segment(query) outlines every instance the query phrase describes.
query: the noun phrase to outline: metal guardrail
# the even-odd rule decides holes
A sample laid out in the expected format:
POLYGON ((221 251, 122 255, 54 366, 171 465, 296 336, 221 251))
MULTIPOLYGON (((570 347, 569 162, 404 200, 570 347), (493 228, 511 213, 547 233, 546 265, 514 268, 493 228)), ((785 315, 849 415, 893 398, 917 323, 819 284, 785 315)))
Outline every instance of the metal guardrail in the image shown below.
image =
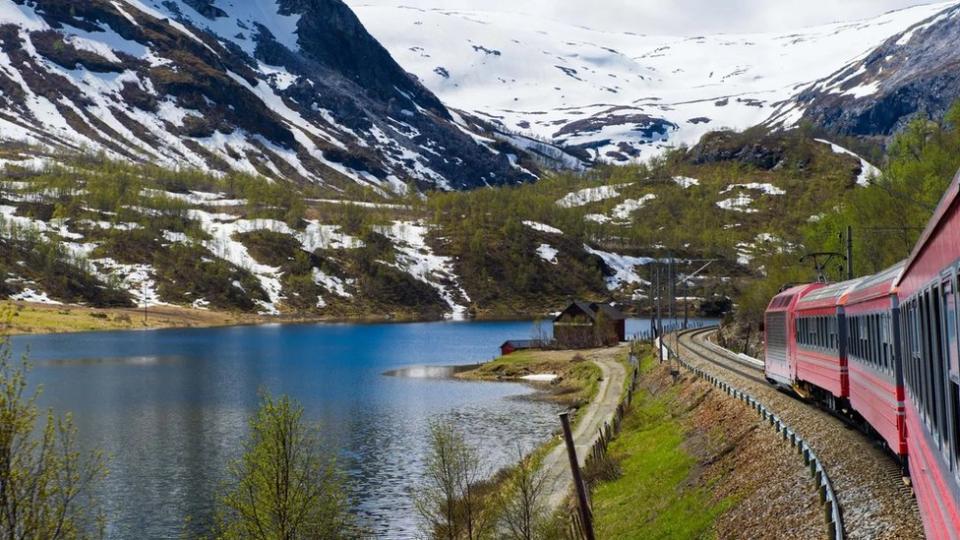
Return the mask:
MULTIPOLYGON (((826 519, 828 526, 828 537, 832 540, 842 540, 846 538, 840 506, 835 492, 825 469, 813 450, 801 436, 756 398, 717 377, 689 364, 661 340, 659 345, 665 349, 668 355, 698 377, 712 384, 729 395, 744 402, 757 412, 760 417, 782 435, 782 440, 797 450, 808 467, 816 485, 821 502, 824 506, 826 519)), ((687 331, 680 334, 692 332, 687 331)))

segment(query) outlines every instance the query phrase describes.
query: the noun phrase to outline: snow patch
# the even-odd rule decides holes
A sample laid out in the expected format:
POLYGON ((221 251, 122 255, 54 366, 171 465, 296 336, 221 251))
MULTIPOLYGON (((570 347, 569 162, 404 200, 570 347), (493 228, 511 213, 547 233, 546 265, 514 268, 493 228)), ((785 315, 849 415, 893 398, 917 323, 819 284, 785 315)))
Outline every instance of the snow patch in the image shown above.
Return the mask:
POLYGON ((632 184, 620 184, 618 185, 601 186, 582 189, 578 191, 569 193, 560 199, 556 201, 557 205, 563 208, 572 208, 579 207, 609 199, 620 197, 620 193, 616 189, 628 186, 632 184))
POLYGON ((523 222, 524 225, 534 230, 550 234, 556 234, 560 235, 565 234, 561 230, 546 224, 528 220, 523 222))
POLYGON ((450 308, 447 318, 461 321, 467 317, 467 307, 457 302, 461 299, 469 302, 469 297, 460 284, 454 270, 452 258, 436 255, 426 241, 429 230, 422 222, 394 221, 391 225, 376 227, 376 230, 392 241, 397 252, 395 267, 408 273, 415 278, 433 287, 450 308))
POLYGON ((550 245, 545 243, 539 245, 536 251, 539 257, 543 260, 554 265, 558 264, 557 256, 559 252, 554 248, 550 245))
POLYGON ((859 159, 861 166, 861 171, 856 181, 857 185, 866 186, 870 184, 870 180, 882 174, 879 169, 857 154, 841 146, 824 139, 816 139, 816 141, 829 145, 834 153, 849 155, 859 159))
POLYGON ((609 267, 614 271, 614 275, 606 278, 608 290, 616 290, 627 284, 643 284, 647 282, 640 277, 636 271, 636 267, 649 264, 655 260, 651 258, 627 256, 615 253, 598 250, 591 247, 585 244, 584 249, 589 253, 600 257, 605 263, 609 267))

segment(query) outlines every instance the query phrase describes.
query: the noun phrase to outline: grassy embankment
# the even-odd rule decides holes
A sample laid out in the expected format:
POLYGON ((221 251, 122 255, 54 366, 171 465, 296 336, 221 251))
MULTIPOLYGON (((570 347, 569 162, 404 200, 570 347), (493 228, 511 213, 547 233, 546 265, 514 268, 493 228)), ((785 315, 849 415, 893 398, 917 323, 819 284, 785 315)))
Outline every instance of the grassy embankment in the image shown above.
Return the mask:
POLYGON ((549 351, 531 350, 516 352, 506 356, 499 357, 474 369, 459 373, 457 377, 467 379, 493 381, 504 381, 521 380, 522 376, 538 374, 557 374, 555 381, 533 383, 538 387, 544 390, 546 398, 571 407, 579 407, 590 402, 597 393, 602 375, 600 368, 586 358, 586 352, 567 351, 549 351))
POLYGON ((674 382, 668 370, 647 354, 642 360, 641 376, 632 406, 624 420, 621 433, 609 446, 608 461, 600 470, 608 474, 593 476, 592 497, 597 538, 639 539, 680 538, 822 538, 825 532, 821 505, 810 483, 809 472, 797 455, 744 404, 730 398, 707 383, 682 372, 678 382, 674 382))
MULTIPOLYGON (((672 412, 677 393, 671 388, 654 396, 641 386, 636 393, 631 412, 625 418, 622 431, 609 447, 610 457, 619 464, 621 476, 613 481, 600 483, 593 491, 593 505, 598 538, 698 538, 709 534, 716 518, 722 513, 728 502, 714 500, 709 489, 690 481, 699 460, 685 448, 687 437, 685 428, 672 412)), ((642 364, 645 375, 657 367, 648 356, 642 364)))

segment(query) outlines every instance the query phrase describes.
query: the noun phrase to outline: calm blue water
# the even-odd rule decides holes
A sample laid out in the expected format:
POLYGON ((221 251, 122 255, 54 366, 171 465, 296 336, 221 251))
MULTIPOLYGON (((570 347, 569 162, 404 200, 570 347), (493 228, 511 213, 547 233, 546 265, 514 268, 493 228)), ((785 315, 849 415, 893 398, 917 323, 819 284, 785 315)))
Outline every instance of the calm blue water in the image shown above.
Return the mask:
MULTIPOLYGON (((382 536, 411 537, 417 528, 409 493, 420 477, 428 421, 444 416, 458 420, 473 442, 485 445, 491 471, 514 461, 517 443, 528 449, 549 438, 558 429, 557 406, 519 398, 533 391, 526 385, 383 376, 384 371, 409 365, 449 365, 483 362, 495 356, 502 340, 531 338, 535 331, 533 322, 440 322, 428 323, 362 325, 356 324, 290 325, 14 337, 12 342, 16 355, 28 350, 34 366, 30 382, 43 385, 42 405, 73 413, 84 445, 102 449, 110 455, 110 476, 100 489, 108 515, 110 538, 181 538, 184 533, 204 530, 228 462, 236 457, 246 435, 246 422, 257 406, 259 389, 291 396, 303 404, 308 418, 321 424, 325 444, 339 454, 353 481, 355 502, 363 518, 382 536)), ((628 334, 645 329, 648 321, 629 321, 628 334)), ((541 331, 550 334, 549 323, 541 331)))

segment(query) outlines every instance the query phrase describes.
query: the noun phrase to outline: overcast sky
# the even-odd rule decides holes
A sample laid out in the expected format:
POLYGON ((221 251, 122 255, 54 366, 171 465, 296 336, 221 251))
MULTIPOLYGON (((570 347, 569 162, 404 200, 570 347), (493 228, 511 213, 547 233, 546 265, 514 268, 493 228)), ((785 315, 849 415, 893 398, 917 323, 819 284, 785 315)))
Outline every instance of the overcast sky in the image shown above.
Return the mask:
POLYGON ((935 3, 921 0, 402 0, 346 0, 349 5, 378 4, 394 5, 398 4, 429 8, 470 9, 490 9, 538 14, 566 22, 612 31, 628 31, 651 34, 692 35, 714 33, 735 33, 789 30, 812 25, 869 18, 893 10, 915 5, 935 3))

